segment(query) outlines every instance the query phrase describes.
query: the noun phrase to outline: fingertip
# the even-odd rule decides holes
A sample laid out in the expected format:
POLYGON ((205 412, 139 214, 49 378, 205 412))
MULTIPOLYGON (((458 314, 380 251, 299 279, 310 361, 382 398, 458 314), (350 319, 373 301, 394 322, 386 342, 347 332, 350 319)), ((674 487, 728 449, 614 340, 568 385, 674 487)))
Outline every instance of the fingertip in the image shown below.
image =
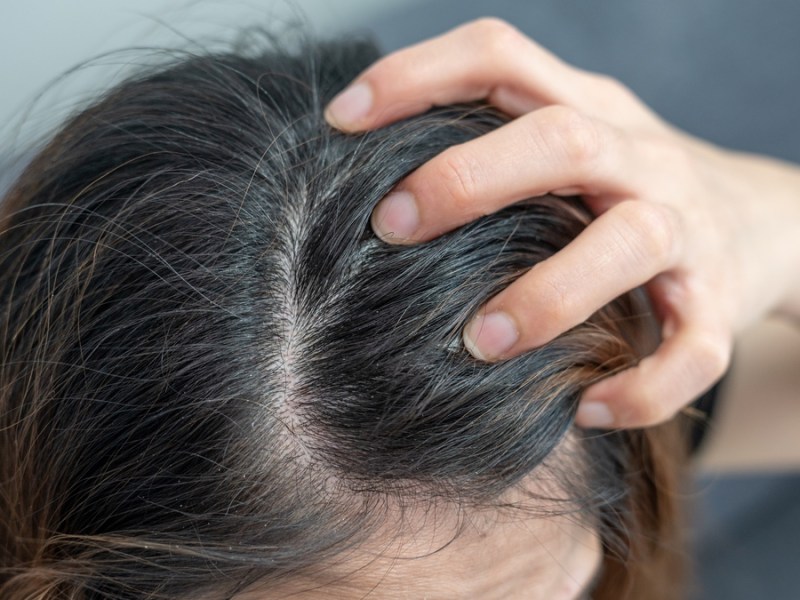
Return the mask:
POLYGON ((639 366, 628 369, 593 385, 584 392, 576 419, 581 427, 610 429, 608 428, 625 429, 646 428, 659 425, 671 419, 681 406, 672 406, 676 397, 671 397, 672 401, 668 402, 663 391, 653 386, 651 382, 646 383, 642 381, 642 373, 639 366), (601 425, 602 419, 599 415, 598 405, 602 405, 609 411, 611 423, 607 425, 601 425), (593 416, 597 421, 592 421, 593 416))
POLYGON ((607 378, 593 384, 584 391, 581 397, 581 404, 593 403, 598 403, 607 404, 605 389, 608 387, 608 383, 611 378, 607 378))
POLYGON ((513 319, 503 311, 495 311, 488 314, 481 312, 472 319, 463 330, 463 341, 466 348, 475 358, 484 361, 493 361, 504 357, 513 347, 519 339, 519 330, 513 319))
POLYGON ((374 96, 371 86, 365 82, 359 82, 353 84, 340 93, 329 103, 324 112, 324 117, 331 126, 346 132, 354 132, 364 129, 363 125, 373 106, 374 96))
POLYGON ((576 423, 581 427, 589 429, 608 429, 613 427, 616 421, 615 417, 608 405, 604 403, 595 401, 581 401, 576 414, 576 423))
POLYGON ((632 367, 593 384, 583 392, 576 416, 576 422, 580 427, 604 429, 637 427, 646 426, 647 423, 638 422, 635 418, 631 419, 630 403, 633 397, 638 396, 633 390, 636 386, 635 376, 637 367, 632 367))
POLYGON ((381 200, 372 212, 370 222, 373 230, 378 237, 386 243, 399 244, 409 244, 414 242, 413 236, 419 227, 420 220, 419 213, 415 197, 409 191, 394 191, 381 200))

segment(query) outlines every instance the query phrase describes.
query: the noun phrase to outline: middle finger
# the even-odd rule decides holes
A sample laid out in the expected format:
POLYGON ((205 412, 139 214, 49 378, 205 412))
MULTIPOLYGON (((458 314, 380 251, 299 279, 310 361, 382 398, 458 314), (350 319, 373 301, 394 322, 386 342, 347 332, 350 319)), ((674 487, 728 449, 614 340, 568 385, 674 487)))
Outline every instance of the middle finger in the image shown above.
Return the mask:
POLYGON ((373 212, 372 225, 379 237, 390 243, 412 243, 430 240, 454 228, 520 200, 565 188, 576 194, 601 195, 613 198, 634 197, 645 166, 641 164, 641 153, 632 148, 634 142, 610 125, 566 107, 550 106, 527 114, 477 139, 449 148, 419 168, 400 183, 392 193, 381 201, 373 212))

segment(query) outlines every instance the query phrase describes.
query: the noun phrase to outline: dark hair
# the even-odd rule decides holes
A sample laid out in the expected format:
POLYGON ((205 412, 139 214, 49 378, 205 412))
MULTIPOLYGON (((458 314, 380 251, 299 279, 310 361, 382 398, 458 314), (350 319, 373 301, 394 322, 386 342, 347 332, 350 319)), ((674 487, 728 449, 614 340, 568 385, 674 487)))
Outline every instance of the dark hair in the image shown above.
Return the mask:
POLYGON ((538 468, 554 474, 580 517, 599 527, 605 547, 605 571, 596 598, 665 598, 678 594, 673 580, 664 579, 676 563, 674 499, 676 475, 675 423, 654 430, 606 433, 578 431, 572 425, 579 395, 586 386, 637 361, 657 344, 657 327, 642 290, 623 296, 551 343, 498 365, 477 362, 463 348, 459 332, 481 304, 519 275, 572 240, 591 218, 578 199, 547 197, 526 200, 420 246, 390 246, 375 238, 368 225, 371 209, 403 176, 446 147, 469 140, 502 124, 504 117, 484 106, 442 107, 373 133, 351 136, 332 130, 322 118, 323 105, 378 54, 369 42, 342 41, 237 53, 187 56, 130 78, 68 122, 27 168, 5 200, 0 246, 0 597, 13 600, 182 598, 208 592, 223 599, 255 581, 278 582, 321 570, 326 561, 374 533, 392 503, 446 502, 465 509, 490 505, 538 468), (553 460, 553 452, 571 431, 580 439, 576 453, 553 460))

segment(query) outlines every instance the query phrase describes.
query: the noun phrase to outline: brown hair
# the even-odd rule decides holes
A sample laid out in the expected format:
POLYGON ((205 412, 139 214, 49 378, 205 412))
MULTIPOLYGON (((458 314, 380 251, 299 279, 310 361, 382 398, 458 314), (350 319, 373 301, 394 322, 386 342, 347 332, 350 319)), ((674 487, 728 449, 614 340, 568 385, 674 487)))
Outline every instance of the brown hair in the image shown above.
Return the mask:
POLYGON ((0 249, 0 597, 11 600, 187 598, 203 593, 226 599, 255 581, 279 582, 320 570, 326 561, 363 540, 380 524, 389 498, 395 502, 445 501, 459 507, 488 506, 536 469, 546 469, 569 494, 569 509, 598 526, 604 543, 605 569, 595 599, 677 598, 680 555, 676 496, 683 443, 676 422, 646 431, 575 431, 573 420, 580 392, 589 384, 636 363, 658 342, 657 324, 642 290, 627 293, 558 339, 521 357, 490 366, 472 359, 460 343, 460 330, 481 304, 519 275, 575 238, 591 217, 579 200, 548 197, 526 200, 419 247, 389 247, 370 233, 370 210, 404 175, 447 147, 468 140, 503 124, 502 115, 475 105, 439 108, 377 132, 349 137, 327 127, 321 108, 377 54, 371 43, 305 43, 299 48, 187 57, 133 76, 67 123, 29 166, 5 199, 0 249), (580 437, 580 461, 545 461, 570 430, 580 437))

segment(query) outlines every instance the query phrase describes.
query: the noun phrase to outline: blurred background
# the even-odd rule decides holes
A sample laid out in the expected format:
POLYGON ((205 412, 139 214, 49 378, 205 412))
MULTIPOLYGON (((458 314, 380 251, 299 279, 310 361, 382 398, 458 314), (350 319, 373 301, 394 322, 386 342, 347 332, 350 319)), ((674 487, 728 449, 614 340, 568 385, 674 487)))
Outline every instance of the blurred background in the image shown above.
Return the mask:
MULTIPOLYGON (((29 145, 46 134, 81 101, 119 79, 142 52, 105 53, 126 47, 190 47, 193 39, 209 44, 218 39, 230 39, 240 27, 261 23, 279 32, 288 23, 301 21, 325 38, 344 32, 371 32, 386 52, 420 40, 477 17, 488 15, 503 17, 570 62, 618 77, 668 120, 694 134, 726 146, 800 162, 800 3, 795 0, 638 0, 492 0, 295 0, 203 1, 179 2, 164 0, 0 0, 0 193, 24 162, 29 145), (78 71, 60 77, 88 60, 78 71)), ((719 600, 800 599, 800 476, 795 472, 759 471, 699 475, 688 497, 695 506, 692 534, 696 572, 693 598, 719 600)))
MULTIPOLYGON (((0 123, 6 123, 39 92, 56 78, 80 63, 109 51, 134 46, 167 46, 186 43, 181 38, 224 37, 240 27, 259 23, 279 23, 304 18, 320 33, 329 33, 369 23, 370 19, 395 6, 407 6, 415 3, 408 0, 339 0, 331 2, 325 0, 265 1, 253 0, 245 1, 103 0, 64 1, 60 0, 3 0, 0 4, 0 83, 0 123)), ((60 97, 81 88, 70 81, 68 92, 59 91, 60 97)), ((80 77, 81 86, 91 85, 93 81, 80 77)))
POLYGON ((46 134, 83 101, 122 77, 130 64, 145 59, 149 48, 191 48, 194 42, 206 46, 232 39, 243 26, 262 25, 279 32, 291 24, 301 23, 324 37, 355 29, 366 30, 371 22, 395 7, 409 7, 418 3, 410 0, 212 0, 0 0, 0 165, 6 164, 0 179, 0 186, 17 167, 11 157, 24 154, 28 145, 46 134))

